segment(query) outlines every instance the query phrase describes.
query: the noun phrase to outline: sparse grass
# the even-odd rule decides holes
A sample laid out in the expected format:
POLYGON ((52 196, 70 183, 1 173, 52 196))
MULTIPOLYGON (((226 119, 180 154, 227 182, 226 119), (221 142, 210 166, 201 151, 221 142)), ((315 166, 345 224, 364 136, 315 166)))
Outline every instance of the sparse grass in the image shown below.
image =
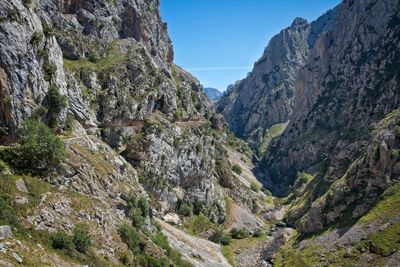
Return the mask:
POLYGON ((75 72, 80 72, 81 70, 90 71, 103 72, 110 69, 115 68, 122 66, 122 62, 127 61, 127 54, 120 51, 117 43, 113 43, 110 47, 107 56, 103 58, 97 60, 93 62, 88 59, 72 60, 64 59, 64 66, 65 68, 75 72))
POLYGON ((228 133, 227 135, 227 139, 226 141, 228 145, 234 148, 238 151, 246 155, 247 157, 252 158, 252 152, 250 148, 247 143, 242 140, 238 138, 232 133, 228 133))
POLYGON ((239 165, 235 164, 234 165, 233 164, 231 168, 232 170, 232 171, 239 175, 243 174, 242 173, 242 169, 239 165))
POLYGON ((365 215, 359 219, 358 223, 367 223, 372 221, 379 220, 386 221, 396 216, 398 216, 400 207, 400 182, 385 191, 379 199, 376 205, 365 215))
POLYGON ((272 140, 281 135, 284 131, 287 125, 286 123, 279 123, 271 126, 264 136, 260 144, 259 155, 264 155, 267 150, 272 140))
POLYGON ((184 228, 188 231, 187 232, 193 235, 198 235, 207 230, 212 229, 216 229, 216 225, 210 221, 209 220, 205 215, 201 214, 190 217, 186 220, 184 224, 184 228))
POLYGON ((261 235, 258 237, 250 237, 243 239, 232 239, 229 245, 226 245, 222 246, 221 251, 222 253, 228 261, 232 266, 235 266, 235 263, 234 258, 235 254, 239 253, 256 246, 258 245, 265 240, 265 235, 261 235))
POLYGON ((261 186, 255 182, 251 182, 250 187, 250 189, 256 192, 259 192, 261 188, 261 186))
POLYGON ((73 153, 69 153, 69 156, 72 157, 78 162, 82 161, 83 159, 91 164, 96 170, 96 172, 100 174, 105 177, 107 176, 114 171, 115 171, 114 168, 109 161, 107 161, 102 153, 94 153, 89 150, 86 148, 77 144, 73 144, 72 147, 79 155, 74 155, 73 153))
POLYGON ((371 250, 376 253, 382 256, 386 257, 392 254, 396 251, 400 249, 400 222, 398 222, 389 226, 382 231, 378 231, 370 235, 369 238, 371 246, 371 250))

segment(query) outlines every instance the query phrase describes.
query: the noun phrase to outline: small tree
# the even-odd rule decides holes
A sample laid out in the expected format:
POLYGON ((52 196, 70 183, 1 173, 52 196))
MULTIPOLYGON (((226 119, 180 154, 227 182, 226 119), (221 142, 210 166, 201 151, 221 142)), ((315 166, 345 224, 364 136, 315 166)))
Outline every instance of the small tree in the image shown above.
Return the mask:
POLYGON ((50 129, 44 124, 36 120, 32 119, 24 122, 18 132, 20 147, 11 150, 9 154, 14 154, 7 159, 10 160, 13 167, 20 170, 36 174, 41 174, 52 170, 58 167, 59 165, 64 159, 66 155, 64 145, 61 139, 54 135, 50 129))
POLYGON ((62 111, 67 105, 67 101, 65 96, 61 95, 57 86, 53 85, 49 87, 49 90, 47 95, 48 101, 48 110, 50 114, 49 126, 54 129, 58 124, 58 118, 62 111))
POLYGON ((88 249, 91 244, 91 241, 89 233, 87 229, 88 228, 81 225, 77 225, 74 230, 72 241, 75 246, 76 250, 80 251, 79 252, 83 253, 87 252, 88 249))

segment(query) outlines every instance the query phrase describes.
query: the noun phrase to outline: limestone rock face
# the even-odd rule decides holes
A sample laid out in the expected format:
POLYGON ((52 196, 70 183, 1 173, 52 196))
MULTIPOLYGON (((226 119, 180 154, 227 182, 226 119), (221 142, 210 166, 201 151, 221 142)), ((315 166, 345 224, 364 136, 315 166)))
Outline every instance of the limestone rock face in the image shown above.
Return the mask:
POLYGON ((310 49, 314 47, 316 39, 324 32, 331 30, 336 13, 336 9, 329 11, 314 22, 310 23, 303 19, 299 18, 295 19, 291 26, 281 31, 280 33, 273 37, 265 50, 263 56, 256 62, 252 71, 246 78, 234 84, 216 105, 217 110, 224 115, 232 131, 237 135, 246 139, 256 148, 261 141, 266 131, 274 124, 287 122, 291 117, 293 107, 295 86, 295 82, 297 75, 297 71, 303 67, 307 62, 310 49))
POLYGON ((16 129, 21 122, 47 103, 46 95, 50 87, 56 86, 61 94, 68 96, 69 106, 59 117, 62 122, 68 112, 75 116, 83 125, 92 126, 118 119, 142 118, 155 110, 159 110, 171 116, 181 107, 180 102, 184 103, 181 113, 187 116, 205 112, 210 106, 198 82, 183 70, 173 71, 173 52, 171 43, 165 25, 161 20, 158 7, 160 1, 34 1, 23 3, 18 0, 1 1, 0 70, 0 91, 3 97, 0 106, 0 115, 3 139, 14 137, 16 129), (172 73, 176 74, 175 78, 183 78, 178 82, 174 81, 172 73), (178 93, 178 83, 181 87, 178 93))
POLYGON ((269 172, 276 194, 288 192, 295 181, 297 172, 302 171, 312 173, 315 177, 301 194, 301 204, 289 212, 289 221, 296 224, 302 232, 315 232, 351 212, 353 218, 357 218, 366 212, 382 192, 394 182, 398 181, 396 166, 397 159, 393 158, 391 151, 398 148, 397 139, 392 131, 396 123, 400 97, 398 88, 400 83, 398 72, 400 55, 399 42, 399 1, 348 1, 341 3, 332 31, 325 33, 318 39, 306 65, 297 76, 295 97, 292 118, 284 133, 272 146, 263 161, 263 169, 269 172))

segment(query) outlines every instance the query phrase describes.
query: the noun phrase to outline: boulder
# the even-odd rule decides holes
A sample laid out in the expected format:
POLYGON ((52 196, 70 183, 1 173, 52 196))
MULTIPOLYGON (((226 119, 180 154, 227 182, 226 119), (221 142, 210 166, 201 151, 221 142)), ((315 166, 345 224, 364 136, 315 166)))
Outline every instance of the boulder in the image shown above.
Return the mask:
POLYGON ((166 214, 163 218, 164 221, 173 225, 178 225, 182 222, 181 221, 178 215, 174 213, 170 213, 166 214))
POLYGON ((0 240, 3 239, 8 238, 12 238, 14 237, 11 229, 10 226, 6 225, 2 225, 4 226, 0 226, 0 240))

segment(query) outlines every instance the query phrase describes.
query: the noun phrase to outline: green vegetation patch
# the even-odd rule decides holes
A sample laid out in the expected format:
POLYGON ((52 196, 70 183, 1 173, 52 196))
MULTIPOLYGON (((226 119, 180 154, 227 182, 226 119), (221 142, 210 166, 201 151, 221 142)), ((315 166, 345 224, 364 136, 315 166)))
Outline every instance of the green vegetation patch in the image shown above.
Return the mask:
POLYGON ((268 148, 272 140, 279 136, 283 133, 286 128, 287 124, 285 123, 279 123, 271 126, 269 130, 268 129, 260 143, 259 155, 264 155, 268 148))
POLYGON ((233 164, 231 168, 232 170, 232 171, 239 175, 243 174, 242 173, 242 169, 238 164, 234 164, 234 166, 233 164))
POLYGON ((318 266, 322 264, 320 256, 319 247, 315 245, 313 246, 306 247, 300 250, 293 249, 290 245, 286 244, 286 245, 282 246, 276 255, 274 262, 274 266, 279 267, 284 266, 299 267, 314 266, 318 266))
POLYGON ((187 232, 193 235, 198 235, 210 229, 216 229, 217 226, 212 222, 204 215, 201 212, 201 214, 193 216, 187 219, 184 224, 184 228, 185 228, 187 232))
POLYGON ((11 147, 1 151, 0 156, 1 159, 6 162, 16 171, 29 174, 41 175, 58 169, 66 154, 64 144, 61 139, 54 135, 52 131, 44 124, 34 119, 31 119, 24 122, 18 133, 19 138, 18 139, 20 146, 11 147))
POLYGON ((252 151, 246 142, 238 138, 232 133, 228 133, 227 135, 227 139, 226 141, 228 145, 234 148, 238 151, 244 154, 250 158, 252 158, 252 151))
POLYGON ((365 215, 357 223, 367 223, 372 221, 379 220, 386 221, 397 216, 398 216, 400 207, 400 182, 386 190, 378 200, 376 205, 365 215))
POLYGON ((76 60, 72 60, 64 59, 64 67, 69 70, 75 72, 79 73, 81 71, 94 71, 100 73, 112 69, 117 68, 122 66, 127 59, 127 53, 121 52, 118 45, 118 41, 111 44, 106 57, 96 60, 82 59, 76 60))
POLYGON ((222 253, 228 261, 232 266, 235 266, 235 261, 234 259, 236 254, 240 253, 247 250, 257 246, 261 244, 265 239, 265 235, 261 235, 257 237, 250 237, 242 239, 232 239, 228 245, 226 245, 222 246, 221 251, 222 253))
POLYGON ((389 256, 396 251, 400 249, 400 222, 395 223, 389 226, 383 230, 374 233, 369 236, 370 244, 371 251, 385 257, 389 256))

